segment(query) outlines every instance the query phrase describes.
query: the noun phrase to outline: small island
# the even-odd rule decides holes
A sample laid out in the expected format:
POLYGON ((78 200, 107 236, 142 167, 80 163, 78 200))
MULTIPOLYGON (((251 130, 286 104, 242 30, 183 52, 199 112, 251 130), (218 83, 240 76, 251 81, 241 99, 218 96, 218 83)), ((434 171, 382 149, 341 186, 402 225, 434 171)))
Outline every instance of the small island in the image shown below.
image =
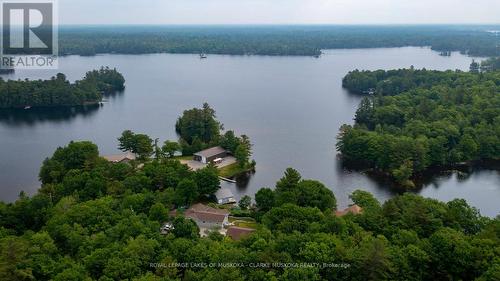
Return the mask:
MULTIPOLYGON (((344 87, 353 92, 367 95, 360 104, 355 116, 355 125, 342 125, 338 138, 337 147, 343 159, 363 168, 367 167, 373 172, 387 176, 402 186, 409 188, 416 186, 414 180, 424 173, 434 168, 438 170, 453 168, 457 166, 468 166, 474 163, 500 159, 500 94, 500 73, 492 66, 481 72, 476 69, 470 72, 452 71, 435 71, 410 69, 367 71, 352 71, 343 80, 344 87)), ((494 65, 494 61, 488 61, 487 65, 494 65)))
POLYGON ((73 83, 69 82, 64 74, 60 73, 48 80, 4 80, 0 77, 0 109, 15 108, 23 108, 27 109, 37 107, 58 107, 79 106, 99 103, 102 99, 103 95, 110 94, 123 90, 125 81, 124 76, 115 69, 111 69, 107 67, 103 67, 99 69, 87 72, 84 78, 73 83))

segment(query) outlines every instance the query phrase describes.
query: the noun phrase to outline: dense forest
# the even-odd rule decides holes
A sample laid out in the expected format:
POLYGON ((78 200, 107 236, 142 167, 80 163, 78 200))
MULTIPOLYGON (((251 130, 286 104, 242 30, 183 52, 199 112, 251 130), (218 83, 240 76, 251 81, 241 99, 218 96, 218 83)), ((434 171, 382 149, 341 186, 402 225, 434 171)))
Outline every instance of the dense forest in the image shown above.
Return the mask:
POLYGON ((117 70, 104 67, 100 69, 87 72, 84 78, 73 83, 69 82, 64 74, 60 73, 48 80, 3 80, 0 76, 0 108, 48 107, 67 106, 73 106, 89 104, 95 104, 101 100, 103 94, 107 94, 123 90, 125 81, 123 77, 117 70))
POLYGON ((498 160, 500 156, 500 71, 492 71, 477 73, 454 71, 436 71, 408 69, 386 71, 352 71, 343 80, 344 87, 355 92, 369 94, 362 101, 356 113, 354 126, 342 125, 338 140, 337 147, 345 160, 363 164, 389 175, 398 182, 407 186, 412 186, 412 178, 430 167, 444 167, 477 160, 498 160))
POLYGON ((491 219, 481 216, 477 210, 458 199, 445 203, 411 194, 400 195, 381 204, 369 193, 358 190, 351 195, 352 201, 363 208, 362 214, 335 216, 336 200, 331 190, 318 181, 303 179, 297 170, 289 168, 273 189, 263 188, 255 196, 255 204, 244 213, 257 219, 257 231, 237 242, 214 231, 202 239, 196 224, 190 219, 168 217, 172 207, 210 199, 209 195, 216 191, 219 185, 217 175, 210 167, 193 172, 172 157, 137 160, 144 164, 141 169, 139 163, 112 163, 100 158, 97 146, 85 140, 59 148, 44 162, 40 172, 42 187, 32 198, 22 194, 15 203, 0 203, 0 280, 277 280, 498 280, 500 276, 500 218, 491 219), (160 227, 164 221, 171 221, 175 228, 167 235, 160 235, 160 227))
POLYGON ((434 50, 442 52, 457 51, 475 56, 499 56, 499 40, 495 33, 488 31, 499 27, 491 26, 436 26, 95 26, 60 27, 60 54, 94 55, 104 53, 142 54, 147 53, 198 53, 244 55, 292 55, 319 56, 322 49, 338 49, 415 46, 431 46, 434 50))

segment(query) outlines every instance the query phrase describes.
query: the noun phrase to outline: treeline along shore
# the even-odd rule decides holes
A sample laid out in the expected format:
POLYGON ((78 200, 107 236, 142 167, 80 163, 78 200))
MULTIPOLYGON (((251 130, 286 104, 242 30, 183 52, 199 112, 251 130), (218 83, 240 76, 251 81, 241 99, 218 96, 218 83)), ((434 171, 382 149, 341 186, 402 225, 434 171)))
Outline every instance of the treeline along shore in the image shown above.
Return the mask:
POLYGON ((323 49, 341 49, 422 46, 429 46, 434 50, 447 54, 452 51, 456 51, 473 56, 499 56, 498 36, 489 30, 500 29, 496 26, 450 26, 446 25, 422 26, 339 26, 331 25, 317 26, 311 25, 299 26, 264 26, 61 26, 60 31, 60 55, 92 55, 108 53, 129 54, 171 53, 196 54, 200 53, 238 55, 302 56, 320 56, 323 49))
POLYGON ((5 80, 0 77, 0 108, 5 109, 12 108, 51 107, 58 107, 77 106, 91 104, 96 104, 102 100, 103 95, 110 94, 124 89, 125 80, 122 74, 115 69, 111 69, 107 67, 103 67, 99 69, 87 72, 82 80, 78 80, 73 83, 69 82, 64 74, 59 73, 54 77, 47 80, 5 80))
POLYGON ((360 104, 355 116, 355 125, 342 125, 338 138, 337 148, 345 160, 357 163, 388 176, 403 186, 414 187, 413 179, 431 168, 450 167, 483 161, 497 161, 500 157, 500 71, 494 66, 498 64, 498 59, 492 59, 484 62, 482 69, 473 64, 470 72, 454 71, 435 71, 410 69, 367 71, 352 71, 343 80, 343 86, 352 91, 367 95, 360 104))

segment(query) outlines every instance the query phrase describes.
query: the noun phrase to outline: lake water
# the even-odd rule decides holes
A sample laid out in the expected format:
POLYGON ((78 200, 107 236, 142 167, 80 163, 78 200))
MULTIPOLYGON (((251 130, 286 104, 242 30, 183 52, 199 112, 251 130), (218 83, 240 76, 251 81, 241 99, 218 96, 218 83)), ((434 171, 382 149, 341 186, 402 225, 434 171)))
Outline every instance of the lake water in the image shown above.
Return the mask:
MULTIPOLYGON (((348 195, 355 189, 366 189, 383 202, 395 194, 388 184, 377 181, 363 174, 343 169, 336 157, 335 145, 338 128, 344 123, 350 123, 361 97, 350 94, 341 87, 341 79, 349 71, 355 69, 388 69, 410 67, 444 70, 449 69, 468 69, 471 58, 455 53, 450 57, 443 57, 426 48, 403 48, 336 50, 327 51, 320 59, 308 57, 220 56, 211 55, 203 61, 196 55, 155 54, 151 55, 104 55, 92 57, 73 56, 61 58, 58 71, 66 74, 70 80, 81 79, 86 71, 102 66, 116 67, 126 77, 126 89, 123 94, 112 97, 101 108, 40 111, 34 110, 17 112, 3 111, 0 115, 0 200, 14 201, 22 189, 32 195, 40 185, 37 179, 38 170, 44 158, 50 156, 57 147, 65 145, 71 140, 90 140, 99 145, 102 154, 117 153, 117 138, 125 128, 161 139, 177 139, 174 129, 176 118, 186 109, 201 105, 205 101, 216 109, 218 118, 228 128, 248 135, 252 141, 257 170, 248 180, 237 184, 226 184, 239 196, 246 194, 252 195, 261 187, 272 187, 287 167, 295 167, 304 177, 320 180, 335 192, 340 209, 349 205, 348 195)), ((422 195, 447 201, 456 198, 464 198, 471 204, 479 208, 484 215, 494 216, 500 213, 500 173, 494 170, 480 170, 465 178, 452 174, 436 177, 430 181, 419 191, 422 195)), ((53 70, 24 71, 9 75, 3 75, 4 79, 46 79, 58 72, 53 70)))

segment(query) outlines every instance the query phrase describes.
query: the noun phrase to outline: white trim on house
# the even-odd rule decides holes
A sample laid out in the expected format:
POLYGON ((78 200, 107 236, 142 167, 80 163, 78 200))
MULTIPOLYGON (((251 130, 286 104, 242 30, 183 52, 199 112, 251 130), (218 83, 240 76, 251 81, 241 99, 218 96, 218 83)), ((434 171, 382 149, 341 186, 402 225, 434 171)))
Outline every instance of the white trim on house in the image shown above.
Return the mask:
POLYGON ((220 187, 215 194, 217 201, 218 204, 228 204, 235 203, 236 201, 233 194, 230 189, 229 189, 226 187, 220 187))

